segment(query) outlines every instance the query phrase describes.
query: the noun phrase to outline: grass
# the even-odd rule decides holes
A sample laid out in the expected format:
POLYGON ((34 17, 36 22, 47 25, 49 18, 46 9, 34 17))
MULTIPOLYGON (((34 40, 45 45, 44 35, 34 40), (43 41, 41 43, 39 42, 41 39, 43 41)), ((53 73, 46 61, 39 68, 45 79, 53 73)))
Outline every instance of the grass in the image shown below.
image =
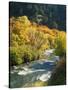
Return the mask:
POLYGON ((37 80, 34 84, 33 82, 33 86, 37 87, 42 86, 47 86, 47 82, 43 82, 38 80, 38 82, 37 80))
POLYGON ((24 88, 25 87, 36 87, 47 86, 48 85, 47 82, 43 82, 39 80, 37 81, 36 81, 32 83, 25 84, 24 88))

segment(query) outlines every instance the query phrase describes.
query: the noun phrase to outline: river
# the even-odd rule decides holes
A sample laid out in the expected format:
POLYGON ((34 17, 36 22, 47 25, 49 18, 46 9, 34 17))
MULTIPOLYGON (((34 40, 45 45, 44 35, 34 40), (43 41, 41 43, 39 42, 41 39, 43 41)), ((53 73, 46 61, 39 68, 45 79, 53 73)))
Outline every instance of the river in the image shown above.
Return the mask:
POLYGON ((52 56, 51 60, 45 59, 32 61, 32 62, 26 65, 25 63, 25 65, 13 66, 13 69, 10 70, 10 86, 11 88, 26 87, 31 87, 31 83, 33 83, 39 80, 41 83, 41 81, 44 82, 48 81, 51 76, 52 72, 56 65, 56 61, 60 60, 59 59, 59 56, 57 56, 53 55, 53 51, 55 50, 51 49, 52 50, 45 50, 47 51, 43 54, 48 56, 48 58, 52 56))

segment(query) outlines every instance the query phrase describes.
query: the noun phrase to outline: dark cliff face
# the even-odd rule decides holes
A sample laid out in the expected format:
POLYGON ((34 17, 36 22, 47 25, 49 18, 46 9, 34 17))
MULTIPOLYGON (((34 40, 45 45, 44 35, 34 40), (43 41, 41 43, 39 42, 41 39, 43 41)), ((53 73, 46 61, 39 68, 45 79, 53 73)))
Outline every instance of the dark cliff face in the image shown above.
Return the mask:
POLYGON ((55 28, 66 31, 66 6, 64 5, 58 5, 46 4, 42 4, 30 3, 16 2, 10 2, 9 4, 10 10, 9 8, 10 12, 9 14, 11 18, 13 16, 14 16, 18 17, 16 16, 21 16, 25 15, 29 17, 29 19, 38 23, 41 24, 49 26, 51 28, 55 28))

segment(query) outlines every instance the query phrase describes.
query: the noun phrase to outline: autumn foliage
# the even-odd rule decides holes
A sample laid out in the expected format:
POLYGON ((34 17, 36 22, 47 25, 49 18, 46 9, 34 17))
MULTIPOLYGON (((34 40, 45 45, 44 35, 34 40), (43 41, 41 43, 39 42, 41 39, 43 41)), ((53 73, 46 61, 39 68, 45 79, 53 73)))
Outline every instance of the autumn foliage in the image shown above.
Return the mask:
POLYGON ((65 52, 66 40, 65 41, 66 37, 65 39, 66 33, 64 31, 60 31, 56 29, 51 29, 46 26, 37 24, 38 23, 32 22, 30 21, 27 16, 23 16, 19 17, 14 17, 10 18, 10 64, 12 65, 25 63, 35 60, 42 58, 42 55, 46 49, 56 48, 56 49, 60 51, 56 51, 59 55, 62 52, 59 52, 63 50, 63 52, 65 52), (62 48, 61 46, 62 44, 62 48), (60 47, 60 50, 59 49, 60 47))

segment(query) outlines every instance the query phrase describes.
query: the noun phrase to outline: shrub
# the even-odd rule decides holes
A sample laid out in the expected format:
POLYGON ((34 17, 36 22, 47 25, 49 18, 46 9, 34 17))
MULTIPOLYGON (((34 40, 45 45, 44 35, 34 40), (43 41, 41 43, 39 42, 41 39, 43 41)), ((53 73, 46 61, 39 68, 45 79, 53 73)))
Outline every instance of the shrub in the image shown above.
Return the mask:
POLYGON ((19 46, 19 52, 20 56, 22 59, 24 63, 30 62, 32 59, 32 49, 30 45, 25 45, 25 44, 21 46, 19 46))
POLYGON ((55 37, 56 39, 56 47, 55 54, 60 55, 60 56, 64 54, 66 50, 66 44, 65 33, 63 32, 58 31, 60 30, 49 29, 47 26, 39 25, 35 23, 35 24, 30 21, 27 16, 20 16, 22 17, 18 17, 14 18, 14 17, 10 19, 10 60, 12 65, 18 64, 25 63, 29 62, 33 60, 37 60, 44 57, 43 56, 42 54, 45 50, 50 48, 50 49, 55 47, 55 37))
POLYGON ((22 63, 23 62, 18 52, 17 48, 13 47, 11 47, 10 50, 10 65, 17 65, 22 63))
POLYGON ((30 62, 32 59, 32 55, 30 51, 25 51, 24 54, 23 58, 25 63, 30 62))
POLYGON ((56 39, 56 43, 55 54, 61 56, 65 55, 66 53, 66 34, 64 32, 60 32, 57 37, 56 39))

